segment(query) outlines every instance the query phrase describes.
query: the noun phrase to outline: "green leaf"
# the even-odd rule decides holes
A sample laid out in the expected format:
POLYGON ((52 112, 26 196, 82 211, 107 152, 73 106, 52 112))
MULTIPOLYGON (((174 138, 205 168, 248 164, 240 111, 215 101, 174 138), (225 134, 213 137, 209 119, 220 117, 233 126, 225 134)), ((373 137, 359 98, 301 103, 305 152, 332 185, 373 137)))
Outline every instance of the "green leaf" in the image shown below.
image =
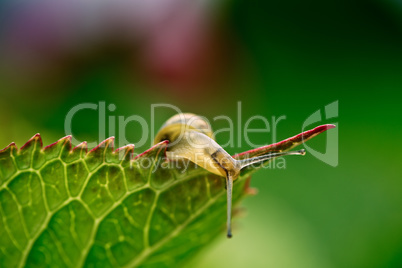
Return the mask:
MULTIPOLYGON (((210 173, 192 163, 186 169, 185 162, 171 162, 164 159, 167 142, 160 143, 134 158, 132 144, 113 151, 113 138, 109 138, 87 153, 86 142, 72 149, 70 135, 42 149, 42 138, 37 134, 18 150, 14 142, 0 152, 0 267, 146 267, 169 267, 182 264, 217 236, 224 236, 226 219, 226 204, 225 179, 210 173)), ((299 135, 278 144, 274 147, 264 147, 236 156, 240 158, 250 155, 256 155, 270 151, 285 150, 301 143, 329 128, 321 126, 303 137, 299 135)), ((248 193, 248 176, 257 168, 245 170, 234 184, 234 205, 248 193)))

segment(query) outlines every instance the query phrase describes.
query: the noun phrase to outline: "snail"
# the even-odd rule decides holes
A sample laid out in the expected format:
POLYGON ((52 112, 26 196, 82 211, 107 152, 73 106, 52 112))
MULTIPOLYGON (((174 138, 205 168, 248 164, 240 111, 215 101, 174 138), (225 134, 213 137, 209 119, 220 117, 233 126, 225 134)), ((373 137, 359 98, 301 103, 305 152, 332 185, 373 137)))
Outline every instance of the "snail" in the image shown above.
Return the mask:
POLYGON ((259 163, 274 158, 287 155, 305 155, 305 150, 289 152, 272 153, 260 156, 239 160, 233 158, 215 141, 212 129, 208 122, 201 117, 190 113, 182 113, 173 116, 165 122, 155 137, 154 144, 167 140, 169 142, 166 153, 167 158, 172 160, 183 159, 187 159, 210 172, 226 178, 227 202, 227 238, 232 237, 231 226, 231 217, 232 197, 233 181, 237 179, 242 169, 255 163, 259 163))

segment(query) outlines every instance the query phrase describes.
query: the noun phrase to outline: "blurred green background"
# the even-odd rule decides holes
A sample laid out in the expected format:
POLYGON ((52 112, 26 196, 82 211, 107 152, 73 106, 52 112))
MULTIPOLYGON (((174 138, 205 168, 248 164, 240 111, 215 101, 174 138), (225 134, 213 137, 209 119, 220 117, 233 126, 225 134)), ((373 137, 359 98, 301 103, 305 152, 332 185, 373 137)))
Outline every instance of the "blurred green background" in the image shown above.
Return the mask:
MULTIPOLYGON (((339 116, 316 124, 336 123, 339 131, 339 166, 332 167, 311 156, 286 158, 286 169, 263 170, 253 175, 252 186, 259 189, 258 195, 243 200, 244 216, 235 221, 234 238, 228 241, 223 234, 193 260, 192 266, 203 267, 402 267, 402 193, 401 144, 399 140, 402 135, 401 91, 402 87, 402 2, 398 0, 339 1, 196 1, 180 0, 158 1, 60 1, 37 0, 33 1, 1 1, 0 7, 0 149, 15 141, 19 147, 38 131, 47 145, 66 135, 64 128, 65 115, 77 104, 103 102, 116 105, 115 111, 107 111, 106 124, 111 123, 109 117, 138 115, 151 122, 151 104, 168 103, 179 107, 182 111, 200 114, 212 120, 215 116, 226 115, 234 119, 234 128, 243 127, 237 120, 237 105, 241 101, 243 122, 255 114, 269 118, 287 116, 278 126, 275 139, 280 140, 299 133, 305 120, 315 111, 334 101, 339 101, 339 116)), ((99 143, 97 111, 86 110, 74 117, 72 133, 76 139, 99 143)), ((106 135, 115 134, 117 146, 125 145, 119 137, 125 137, 130 144, 139 141, 144 131, 137 122, 127 124, 124 134, 116 128, 108 129, 106 135)), ((269 144, 273 141, 272 133, 252 133, 249 138, 256 144, 269 144)), ((174 110, 156 109, 155 130, 173 114, 174 110)), ((314 149, 325 152, 325 133, 307 144, 314 149)), ((251 149, 246 143, 226 148, 232 154, 251 149)), ((211 124, 215 131, 227 127, 226 121, 219 120, 211 124)), ((230 137, 226 132, 216 136, 219 143, 226 143, 230 137)), ((149 141, 135 150, 138 154, 150 146, 149 141)), ((234 132, 234 140, 245 140, 241 133, 234 132)), ((257 121, 252 126, 256 128, 265 127, 257 121)))

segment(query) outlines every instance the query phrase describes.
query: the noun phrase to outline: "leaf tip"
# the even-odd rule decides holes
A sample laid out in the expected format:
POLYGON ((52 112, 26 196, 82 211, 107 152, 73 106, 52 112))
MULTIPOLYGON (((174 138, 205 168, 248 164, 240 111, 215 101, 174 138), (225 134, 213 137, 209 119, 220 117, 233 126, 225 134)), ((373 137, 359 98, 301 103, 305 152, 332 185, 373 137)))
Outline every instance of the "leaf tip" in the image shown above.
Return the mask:
POLYGON ((136 156, 135 156, 134 160, 135 160, 141 157, 144 157, 156 150, 159 149, 158 154, 161 150, 162 151, 164 156, 169 142, 168 140, 164 140, 164 141, 158 143, 154 145, 150 148, 147 150, 136 156))
POLYGON ((90 150, 88 154, 94 153, 95 152, 101 148, 105 148, 109 147, 113 148, 114 147, 114 143, 115 137, 111 136, 113 137, 110 137, 106 139, 97 145, 97 146, 90 150))
POLYGON ((311 130, 304 132, 304 136, 305 135, 308 133, 316 133, 318 134, 330 129, 332 129, 336 127, 336 125, 332 124, 324 124, 326 125, 322 125, 318 126, 311 130))
POLYGON ((135 145, 133 144, 129 144, 127 145, 126 145, 115 150, 113 153, 118 153, 122 151, 128 151, 126 152, 134 151, 135 145))
POLYGON ((14 150, 12 149, 16 150, 17 148, 15 142, 10 143, 9 145, 2 149, 0 149, 0 153, 2 153, 8 150, 14 150))
POLYGON ((32 137, 21 147, 19 151, 21 151, 27 148, 32 144, 38 142, 39 142, 39 146, 41 149, 43 145, 41 135, 38 133, 36 134, 32 137))
POLYGON ((82 142, 73 148, 70 152, 71 153, 72 153, 77 150, 85 150, 85 154, 87 151, 87 142, 85 141, 83 142, 82 142))
POLYGON ((41 150, 46 151, 46 150, 50 149, 58 144, 64 144, 62 145, 70 144, 71 147, 71 143, 72 137, 73 136, 69 135, 67 136, 66 136, 62 138, 61 138, 57 141, 49 145, 48 145, 41 150))
POLYGON ((126 159, 131 160, 133 159, 134 150, 135 146, 134 144, 128 144, 128 145, 121 147, 112 152, 113 155, 120 154, 118 155, 123 156, 122 159, 126 159))
POLYGON ((281 152, 289 150, 305 142, 329 129, 335 128, 336 126, 332 124, 327 124, 325 125, 321 125, 309 130, 303 132, 294 136, 278 142, 273 144, 268 145, 258 148, 254 149, 234 155, 233 154, 233 158, 240 159, 266 154, 274 152, 281 152))

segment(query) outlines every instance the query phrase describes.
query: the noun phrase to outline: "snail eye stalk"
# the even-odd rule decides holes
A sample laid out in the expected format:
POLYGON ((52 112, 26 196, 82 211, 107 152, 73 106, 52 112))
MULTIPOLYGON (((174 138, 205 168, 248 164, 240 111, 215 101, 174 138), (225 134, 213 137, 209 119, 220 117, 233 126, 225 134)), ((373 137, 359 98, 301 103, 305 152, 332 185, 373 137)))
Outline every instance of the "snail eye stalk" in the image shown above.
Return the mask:
POLYGON ((226 179, 227 189, 227 237, 230 238, 232 237, 231 228, 231 221, 232 203, 232 198, 233 184, 233 180, 232 176, 228 174, 226 179))
POLYGON ((250 165, 257 163, 263 162, 270 159, 283 156, 292 155, 305 155, 305 151, 303 148, 302 150, 296 151, 287 152, 273 153, 255 157, 241 160, 235 160, 239 162, 240 169, 242 169, 250 165))

